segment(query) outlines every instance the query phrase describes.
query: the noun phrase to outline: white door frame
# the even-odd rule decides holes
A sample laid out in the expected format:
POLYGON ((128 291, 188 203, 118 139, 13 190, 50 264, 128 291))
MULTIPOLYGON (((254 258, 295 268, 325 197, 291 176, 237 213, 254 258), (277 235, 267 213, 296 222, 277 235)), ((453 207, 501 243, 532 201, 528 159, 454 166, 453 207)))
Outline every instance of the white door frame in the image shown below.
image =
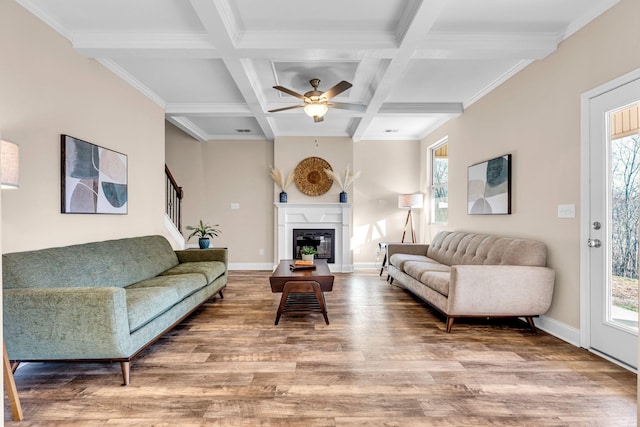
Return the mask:
MULTIPOLYGON (((589 214, 589 193, 590 169, 589 165, 590 121, 590 100, 594 98, 640 78, 640 68, 581 94, 581 191, 580 214, 580 238, 579 242, 580 248, 580 346, 591 350, 590 329, 590 304, 591 292, 588 260, 590 249, 587 244, 591 228, 589 214)), ((616 361, 598 353, 602 356, 618 364, 616 361)))

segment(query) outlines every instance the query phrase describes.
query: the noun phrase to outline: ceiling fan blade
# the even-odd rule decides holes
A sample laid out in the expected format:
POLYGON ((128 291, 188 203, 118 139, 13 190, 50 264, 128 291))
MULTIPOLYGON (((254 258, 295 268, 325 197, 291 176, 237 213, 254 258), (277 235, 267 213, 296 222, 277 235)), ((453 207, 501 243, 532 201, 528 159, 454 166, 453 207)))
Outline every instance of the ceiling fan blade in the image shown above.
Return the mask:
POLYGON ((304 96, 293 91, 289 89, 282 86, 273 86, 273 88, 281 91, 295 97, 300 99, 305 100, 305 98, 304 96))
POLYGON ((360 112, 365 112, 366 110, 366 106, 361 104, 339 103, 341 102, 332 102, 327 104, 331 107, 348 110, 360 112))
POLYGON ((270 113, 278 112, 282 111, 299 108, 303 108, 305 106, 303 105, 297 105, 293 106, 290 106, 276 109, 270 110, 267 111, 270 113))
POLYGON ((323 97, 324 97, 328 100, 334 97, 352 87, 352 84, 346 81, 341 81, 333 87, 324 92, 323 97))

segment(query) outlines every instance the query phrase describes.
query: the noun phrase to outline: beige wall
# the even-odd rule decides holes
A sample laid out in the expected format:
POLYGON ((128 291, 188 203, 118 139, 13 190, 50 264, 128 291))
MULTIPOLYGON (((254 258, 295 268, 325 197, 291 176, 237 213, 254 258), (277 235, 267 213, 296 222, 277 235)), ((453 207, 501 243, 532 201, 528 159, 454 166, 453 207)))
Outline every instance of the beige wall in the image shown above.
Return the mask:
MULTIPOLYGON (((335 172, 342 176, 347 166, 354 172, 353 159, 353 143, 350 138, 336 137, 332 138, 292 137, 277 137, 274 143, 273 165, 281 169, 286 176, 295 169, 299 162, 308 157, 319 157, 327 161, 335 172)), ((337 183, 332 186, 327 193, 316 197, 304 195, 293 182, 287 190, 288 202, 339 202, 339 194, 341 190, 337 183)), ((274 185, 274 201, 278 200, 277 197, 280 191, 279 187, 274 185)), ((353 192, 353 186, 346 190, 350 197, 353 192)))
MULTIPOLYGON (((354 229, 352 243, 354 254, 354 264, 359 265, 368 265, 383 261, 378 254, 378 242, 401 242, 405 222, 407 217, 407 211, 398 208, 398 194, 425 192, 421 185, 421 160, 420 143, 416 141, 359 141, 354 144, 354 158, 355 168, 363 173, 356 183, 354 198, 354 229)), ((421 220, 425 210, 421 209, 412 212, 418 241, 424 242, 421 231, 421 220)), ((405 241, 411 241, 408 233, 405 241)))
POLYGON ((203 192, 205 219, 219 225, 223 232, 221 236, 215 240, 215 246, 223 246, 229 249, 230 263, 249 263, 260 264, 272 262, 273 210, 273 200, 271 179, 268 174, 268 167, 272 162, 273 144, 265 140, 235 140, 231 141, 209 141, 203 144, 204 172, 204 188, 203 192), (231 209, 231 203, 239 204, 240 209, 231 209), (264 255, 259 255, 260 249, 264 249, 264 255))
MULTIPOLYGON (((265 140, 213 140, 201 143, 170 124, 166 124, 166 147, 167 163, 178 184, 183 187, 185 193, 183 201, 183 233, 186 238, 189 234, 184 226, 197 224, 200 219, 211 225, 218 224, 223 233, 212 241, 212 246, 228 248, 231 267, 236 269, 239 263, 242 268, 271 268, 273 261, 273 188, 268 167, 273 164, 273 144, 265 140), (232 204, 238 204, 240 209, 231 209, 232 204)), ((198 241, 194 238, 187 242, 189 246, 196 246, 198 241)))
POLYGON ((557 273, 554 301, 547 316, 579 329, 579 272, 580 231, 579 226, 580 186, 580 97, 582 93, 640 66, 640 1, 623 0, 616 6, 561 44, 556 52, 543 60, 535 62, 466 110, 462 116, 449 122, 425 139, 424 145, 428 146, 445 136, 449 137, 450 172, 449 177, 449 206, 450 218, 448 229, 476 231, 534 238, 544 241, 549 247, 548 263, 557 273), (469 165, 506 153, 513 154, 512 216, 470 216, 466 214, 466 172, 469 165), (557 219, 558 204, 576 204, 577 219, 557 219))
POLYGON ((2 249, 6 252, 18 251, 97 240, 163 232, 164 196, 164 111, 94 60, 87 59, 74 52, 69 42, 12 1, 1 1, 0 6, 1 25, 0 30, 0 124, 3 137, 20 144, 20 187, 17 191, 3 192, 2 215, 2 249), (72 215, 60 213, 60 134, 67 134, 128 155, 129 215, 72 215))
MULTIPOLYGON (((270 166, 280 167, 286 175, 304 158, 314 156, 324 158, 337 172, 342 173, 348 165, 351 171, 360 171, 361 175, 348 190, 349 202, 353 203, 353 233, 354 262, 358 266, 374 266, 382 260, 377 256, 378 242, 397 241, 401 238, 406 212, 397 208, 397 193, 420 191, 420 143, 416 141, 371 141, 354 143, 350 138, 319 138, 289 137, 277 138, 275 143, 260 140, 199 142, 167 123, 166 137, 167 163, 179 184, 185 188, 184 211, 184 224, 194 224, 201 218, 213 224, 219 223, 223 231, 222 235, 214 241, 214 246, 228 246, 231 266, 238 268, 270 268, 275 260, 274 217, 274 202, 278 200, 279 189, 269 176, 270 166), (231 210, 231 203, 240 203, 240 210, 231 210), (264 255, 260 255, 260 249, 264 249, 264 255)), ((338 202, 340 189, 334 185, 325 195, 313 197, 303 194, 292 184, 287 190, 289 202, 338 202)), ((419 234, 421 212, 417 211, 416 228, 419 234)))
MULTIPOLYGON (((205 188, 204 173, 205 160, 203 156, 203 143, 199 142, 168 122, 165 122, 165 134, 166 140, 165 145, 166 163, 178 185, 183 188, 184 196, 182 203, 182 229, 185 239, 190 234, 184 226, 197 224, 200 219, 214 225, 213 219, 207 219, 205 213, 205 201, 204 192, 205 188)), ((196 244, 198 239, 194 237, 188 244, 196 244)))

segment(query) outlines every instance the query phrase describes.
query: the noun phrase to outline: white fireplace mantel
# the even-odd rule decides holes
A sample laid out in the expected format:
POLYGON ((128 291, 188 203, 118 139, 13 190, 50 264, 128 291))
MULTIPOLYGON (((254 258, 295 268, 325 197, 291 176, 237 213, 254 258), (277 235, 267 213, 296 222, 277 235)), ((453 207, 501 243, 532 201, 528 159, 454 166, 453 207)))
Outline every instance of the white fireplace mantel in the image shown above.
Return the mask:
POLYGON ((331 229, 335 230, 335 263, 328 266, 332 272, 353 272, 353 267, 350 244, 351 238, 351 203, 325 203, 319 202, 309 203, 274 203, 276 210, 277 226, 275 232, 277 255, 276 264, 283 259, 291 259, 293 254, 293 229, 306 228, 331 229))

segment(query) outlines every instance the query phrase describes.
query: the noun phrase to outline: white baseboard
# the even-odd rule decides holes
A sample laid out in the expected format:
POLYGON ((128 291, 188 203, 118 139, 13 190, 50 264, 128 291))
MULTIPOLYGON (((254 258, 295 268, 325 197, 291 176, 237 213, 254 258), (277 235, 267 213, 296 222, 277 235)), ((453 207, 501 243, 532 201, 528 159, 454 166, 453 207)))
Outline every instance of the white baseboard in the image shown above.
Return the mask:
POLYGON ((273 263, 228 263, 228 270, 260 270, 273 271, 274 268, 273 263))
POLYGON ((534 318, 534 322, 536 327, 564 341, 577 347, 580 347, 580 330, 570 326, 542 314, 539 318, 534 318))
POLYGON ((359 263, 355 263, 353 264, 354 270, 371 269, 378 269, 378 271, 381 267, 380 263, 372 262, 363 262, 359 263))

